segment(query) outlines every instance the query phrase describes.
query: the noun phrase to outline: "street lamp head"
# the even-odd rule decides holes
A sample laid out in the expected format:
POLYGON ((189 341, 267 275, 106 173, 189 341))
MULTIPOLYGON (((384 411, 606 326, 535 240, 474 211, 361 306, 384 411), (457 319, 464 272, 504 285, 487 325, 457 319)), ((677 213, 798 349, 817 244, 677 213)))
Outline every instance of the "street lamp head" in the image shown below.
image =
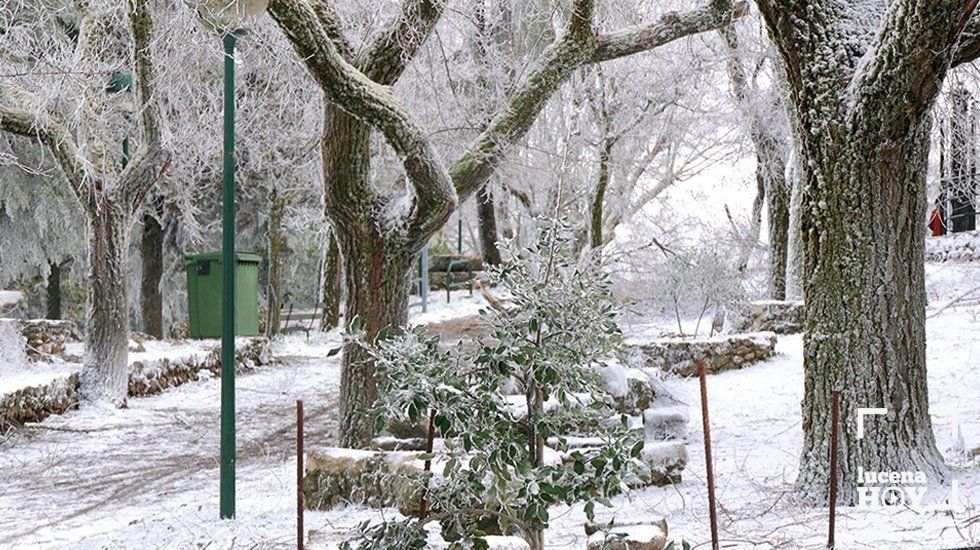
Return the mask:
POLYGON ((187 0, 189 5, 195 10, 207 26, 222 33, 233 32, 245 27, 247 22, 260 16, 267 9, 269 0, 187 0))

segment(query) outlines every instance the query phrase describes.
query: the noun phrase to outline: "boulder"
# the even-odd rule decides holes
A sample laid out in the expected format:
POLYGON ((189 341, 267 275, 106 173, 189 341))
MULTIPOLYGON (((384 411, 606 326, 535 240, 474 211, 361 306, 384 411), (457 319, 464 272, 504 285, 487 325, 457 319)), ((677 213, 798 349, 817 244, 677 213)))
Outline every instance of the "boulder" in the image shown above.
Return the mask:
POLYGON ((422 491, 423 462, 416 459, 420 453, 403 451, 378 451, 338 448, 322 448, 306 451, 303 488, 305 508, 315 510, 325 510, 344 504, 357 504, 375 508, 397 507, 402 514, 411 515, 419 510, 422 491))
POLYGON ((640 524, 618 525, 602 530, 595 530, 595 527, 586 526, 586 532, 589 536, 587 544, 587 550, 664 550, 667 544, 668 527, 665 520, 661 519, 659 522, 640 524))
POLYGON ((649 441, 676 440, 685 440, 687 436, 687 425, 689 421, 689 416, 686 408, 681 406, 668 406, 647 409, 643 411, 644 440, 649 441))
POLYGON ((681 473, 686 466, 687 459, 686 446, 683 441, 662 441, 656 442, 646 441, 640 455, 640 459, 647 469, 644 473, 646 477, 643 481, 645 485, 656 486, 662 486, 681 482, 681 473))

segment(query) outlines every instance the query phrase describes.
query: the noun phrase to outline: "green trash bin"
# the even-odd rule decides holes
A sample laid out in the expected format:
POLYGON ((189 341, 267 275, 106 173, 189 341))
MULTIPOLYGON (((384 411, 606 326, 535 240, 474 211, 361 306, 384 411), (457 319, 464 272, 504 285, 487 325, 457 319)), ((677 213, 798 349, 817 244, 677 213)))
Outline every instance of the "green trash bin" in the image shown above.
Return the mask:
MULTIPOLYGON (((216 252, 184 255, 187 278, 189 317, 189 333, 191 338, 220 338, 222 329, 222 252, 216 252)), ((255 336, 259 334, 258 298, 258 275, 261 258, 258 254, 236 252, 235 292, 235 335, 240 336, 255 336)))

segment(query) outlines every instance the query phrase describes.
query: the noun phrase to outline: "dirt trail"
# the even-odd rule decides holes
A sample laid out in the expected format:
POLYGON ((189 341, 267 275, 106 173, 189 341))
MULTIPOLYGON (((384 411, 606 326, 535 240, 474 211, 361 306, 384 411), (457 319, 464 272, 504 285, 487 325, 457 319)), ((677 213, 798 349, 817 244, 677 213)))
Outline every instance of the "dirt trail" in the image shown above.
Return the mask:
MULTIPOLYGON (((138 521, 150 509, 166 509, 217 495, 218 480, 220 380, 212 380, 185 385, 157 396, 131 400, 125 410, 73 411, 64 416, 50 419, 39 427, 14 432, 0 444, 0 546, 57 544, 69 541, 89 527, 98 533, 98 523, 108 526, 121 520, 138 521)), ((248 490, 249 481, 295 457, 295 399, 304 398, 306 439, 321 444, 331 442, 336 429, 335 413, 339 372, 336 362, 316 357, 289 356, 280 363, 237 377, 237 422, 239 496, 248 490)))

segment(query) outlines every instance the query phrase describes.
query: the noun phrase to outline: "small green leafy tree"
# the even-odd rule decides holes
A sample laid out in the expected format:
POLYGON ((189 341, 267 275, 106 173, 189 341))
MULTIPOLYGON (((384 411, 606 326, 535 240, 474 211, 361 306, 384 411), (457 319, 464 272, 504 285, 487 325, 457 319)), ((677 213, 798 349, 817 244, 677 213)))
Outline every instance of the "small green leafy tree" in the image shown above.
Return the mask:
POLYGON ((558 220, 544 222, 536 244, 523 248, 504 243, 510 260, 491 274, 510 302, 481 312, 492 331, 488 337, 448 348, 417 326, 395 336, 383 334, 373 342, 362 342, 376 362, 380 379, 378 400, 372 411, 380 428, 390 418, 416 423, 429 419, 429 451, 421 456, 426 462, 424 503, 417 517, 363 524, 346 548, 372 549, 424 547, 425 523, 438 520, 444 537, 455 548, 484 548, 487 532, 520 532, 535 550, 543 548, 550 506, 582 504, 591 522, 597 503, 609 505, 609 498, 623 491, 627 481, 635 477, 643 444, 641 431, 628 428, 625 416, 608 428, 597 421, 609 413, 610 396, 601 388, 596 366, 622 340, 615 319, 618 312, 609 281, 591 258, 579 259, 574 255, 569 226, 558 220), (564 435, 571 415, 579 425, 593 426, 594 445, 570 450, 564 435), (437 429, 445 444, 432 453, 431 438, 437 429), (563 453, 563 459, 548 460, 545 443, 563 453), (502 387, 516 385, 520 392, 517 400, 504 394, 502 387), (432 459, 442 468, 437 478, 427 471, 432 459))

